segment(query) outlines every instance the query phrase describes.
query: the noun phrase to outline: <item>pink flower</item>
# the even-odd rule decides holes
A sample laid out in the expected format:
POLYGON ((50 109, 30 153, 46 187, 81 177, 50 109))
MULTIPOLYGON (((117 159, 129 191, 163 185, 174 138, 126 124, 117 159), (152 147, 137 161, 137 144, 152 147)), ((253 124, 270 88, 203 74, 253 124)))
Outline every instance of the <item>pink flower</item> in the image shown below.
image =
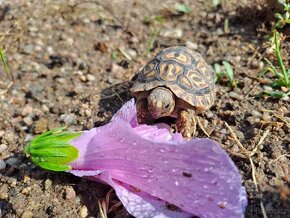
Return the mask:
POLYGON ((72 168, 69 172, 77 176, 84 176, 105 182, 112 186, 129 213, 136 217, 188 217, 197 216, 214 218, 242 217, 247 201, 245 190, 241 183, 241 177, 235 165, 225 151, 215 142, 209 139, 202 139, 184 140, 179 133, 172 134, 166 125, 138 125, 134 100, 127 102, 115 115, 109 124, 89 130, 70 142, 79 152, 79 157, 69 164, 72 168), (168 209, 167 202, 181 209, 176 210, 168 209))

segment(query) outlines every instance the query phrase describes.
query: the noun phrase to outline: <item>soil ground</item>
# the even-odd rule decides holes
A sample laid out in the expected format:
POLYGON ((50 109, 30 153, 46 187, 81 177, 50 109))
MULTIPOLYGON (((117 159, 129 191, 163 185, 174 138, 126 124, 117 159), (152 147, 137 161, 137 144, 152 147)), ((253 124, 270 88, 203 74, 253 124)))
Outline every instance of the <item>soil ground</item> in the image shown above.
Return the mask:
MULTIPOLYGON (((275 80, 271 73, 259 78, 258 72, 264 68, 263 58, 266 57, 278 66, 274 53, 269 40, 274 11, 280 9, 271 1, 222 1, 223 5, 213 6, 211 1, 182 1, 193 9, 191 14, 180 13, 175 10, 174 1, 120 1, 94 1, 13 0, 0 2, 0 43, 8 62, 13 80, 6 74, 0 71, 0 151, 1 155, 0 188, 0 217, 97 217, 99 212, 97 203, 110 190, 108 186, 64 173, 49 172, 34 166, 23 152, 25 146, 35 135, 55 127, 67 125, 73 130, 82 130, 105 124, 118 109, 132 97, 128 90, 131 84, 130 80, 147 61, 163 48, 175 45, 185 45, 201 53, 209 64, 220 63, 225 60, 232 64, 235 73, 236 87, 229 87, 225 81, 218 82, 216 102, 212 108, 200 115, 201 122, 212 138, 218 142, 229 152, 240 171, 247 191, 249 203, 246 212, 246 217, 263 217, 263 208, 267 216, 275 218, 289 216, 290 211, 289 190, 289 169, 290 113, 289 98, 281 100, 264 97, 259 94, 265 89, 270 89, 269 82, 275 80), (225 124, 226 121, 246 149, 253 150, 263 135, 267 135, 251 157, 256 174, 254 178, 250 161, 241 157, 242 152, 225 124)), ((280 31, 287 37, 281 41, 281 51, 286 65, 289 69, 289 26, 280 31)), ((124 208, 120 207, 109 213, 109 217, 130 217, 124 208)), ((197 136, 206 137, 200 128, 197 136)), ((112 198, 111 204, 116 203, 118 199, 112 198)))

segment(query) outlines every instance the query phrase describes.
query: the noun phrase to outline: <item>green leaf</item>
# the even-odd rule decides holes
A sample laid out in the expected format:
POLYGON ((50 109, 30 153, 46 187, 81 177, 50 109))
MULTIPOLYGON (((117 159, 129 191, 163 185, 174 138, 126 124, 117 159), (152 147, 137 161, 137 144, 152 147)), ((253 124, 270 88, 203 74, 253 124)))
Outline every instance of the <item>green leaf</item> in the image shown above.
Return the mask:
POLYGON ((45 169, 56 171, 64 171, 72 168, 67 164, 78 158, 78 149, 68 143, 82 134, 81 132, 72 132, 62 131, 67 127, 60 127, 62 128, 57 128, 44 133, 39 136, 35 138, 26 146, 25 151, 26 154, 31 156, 31 160, 32 160, 34 164, 45 169))
POLYGON ((275 98, 280 99, 282 98, 290 95, 290 92, 285 93, 281 91, 263 91, 262 94, 270 96, 275 98))
POLYGON ((276 13, 275 16, 277 18, 280 20, 283 20, 283 16, 279 13, 276 13))
POLYGON ((6 59, 3 52, 2 48, 0 46, 0 57, 4 67, 4 70, 6 74, 10 74, 9 68, 7 63, 6 60, 6 59))
POLYGON ((186 13, 184 14, 188 14, 192 13, 192 8, 191 8, 188 6, 184 4, 177 3, 175 6, 175 10, 179 12, 186 13))

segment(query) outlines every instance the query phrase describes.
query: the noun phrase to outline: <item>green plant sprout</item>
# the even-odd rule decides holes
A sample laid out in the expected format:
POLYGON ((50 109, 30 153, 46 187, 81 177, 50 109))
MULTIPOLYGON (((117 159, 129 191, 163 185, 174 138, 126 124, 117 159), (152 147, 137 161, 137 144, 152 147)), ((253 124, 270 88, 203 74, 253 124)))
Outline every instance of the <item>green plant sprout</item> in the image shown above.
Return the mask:
POLYGON ((177 3, 176 5, 175 3, 175 10, 182 13, 187 14, 191 14, 192 12, 192 8, 184 4, 177 3))
MULTIPOLYGON (((276 30, 274 33, 274 40, 275 52, 278 63, 280 70, 278 70, 267 58, 263 58, 268 66, 265 70, 263 70, 262 74, 265 74, 266 72, 270 72, 277 76, 277 80, 272 83, 271 86, 275 88, 280 88, 287 87, 285 88, 289 90, 290 86, 290 69, 286 69, 282 59, 281 56, 280 49, 280 45, 279 34, 276 30)), ((271 92, 273 91, 264 91, 263 93, 267 95, 269 95, 276 98, 281 98, 285 96, 289 96, 290 95, 290 91, 286 92, 278 91, 271 92)))
POLYGON ((10 73, 8 65, 6 61, 6 59, 4 55, 4 53, 1 47, 0 48, 0 56, 3 66, 4 72, 9 75, 10 75, 10 73))
POLYGON ((216 63, 215 62, 214 66, 213 66, 216 73, 215 82, 219 82, 221 79, 226 78, 229 86, 233 87, 236 86, 237 82, 234 78, 234 72, 230 64, 226 61, 222 61, 222 67, 220 64, 216 63))
POLYGON ((44 133, 39 136, 35 138, 29 143, 25 149, 25 153, 28 155, 31 155, 31 158, 34 164, 45 169, 56 171, 63 171, 70 170, 72 166, 66 165, 70 162, 76 159, 79 155, 77 148, 68 143, 82 134, 81 132, 77 132, 73 133, 66 131, 62 131, 67 127, 60 127, 62 128, 57 128, 44 133))
POLYGON ((147 42, 146 50, 146 54, 149 54, 152 49, 154 45, 154 43, 160 31, 156 28, 152 28, 154 29, 151 29, 149 38, 147 42))
POLYGON ((145 16, 143 19, 143 23, 148 25, 157 23, 162 24, 165 22, 165 18, 161 15, 157 15, 153 16, 145 16))
POLYGON ((275 27, 274 25, 273 29, 278 28, 283 28, 286 24, 290 24, 290 3, 282 2, 281 3, 283 6, 284 13, 283 15, 279 13, 276 13, 275 16, 278 20, 275 24, 275 27))

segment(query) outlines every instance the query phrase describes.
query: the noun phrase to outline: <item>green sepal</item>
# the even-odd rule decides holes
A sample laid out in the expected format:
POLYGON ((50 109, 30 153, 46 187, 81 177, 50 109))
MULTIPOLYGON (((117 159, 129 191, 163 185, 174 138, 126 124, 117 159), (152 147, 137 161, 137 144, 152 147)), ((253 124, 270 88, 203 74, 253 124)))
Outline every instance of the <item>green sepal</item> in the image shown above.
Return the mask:
POLYGON ((26 146, 25 151, 26 154, 31 156, 31 159, 34 164, 45 169, 56 171, 64 171, 69 170, 72 168, 67 164, 79 157, 78 149, 68 143, 82 134, 82 132, 75 132, 62 131, 67 127, 60 127, 62 128, 57 128, 44 133, 39 136, 35 138, 26 146))

